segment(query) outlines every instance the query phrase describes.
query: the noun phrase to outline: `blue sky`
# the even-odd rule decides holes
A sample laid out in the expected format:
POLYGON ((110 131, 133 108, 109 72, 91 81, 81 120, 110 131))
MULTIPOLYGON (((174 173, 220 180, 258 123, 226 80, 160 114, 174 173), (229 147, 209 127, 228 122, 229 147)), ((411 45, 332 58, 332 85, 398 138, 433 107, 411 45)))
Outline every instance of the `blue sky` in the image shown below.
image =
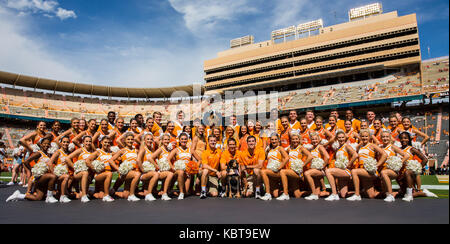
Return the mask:
MULTIPOLYGON (((229 46, 229 40, 250 34, 255 36, 256 42, 270 39, 270 31, 323 17, 325 26, 346 22, 348 9, 376 2, 364 0, 315 1, 299 0, 159 0, 155 1, 143 0, 96 0, 92 1, 72 0, 0 0, 0 70, 61 80, 104 85, 136 87, 160 87, 192 84, 194 82, 203 82, 203 61, 214 58, 219 51, 226 50, 229 46)), ((412 0, 408 1, 382 1, 384 12, 397 10, 400 16, 417 12, 423 59, 448 55, 449 37, 449 2, 441 0, 412 0), (427 53, 430 46, 430 57, 427 53)))

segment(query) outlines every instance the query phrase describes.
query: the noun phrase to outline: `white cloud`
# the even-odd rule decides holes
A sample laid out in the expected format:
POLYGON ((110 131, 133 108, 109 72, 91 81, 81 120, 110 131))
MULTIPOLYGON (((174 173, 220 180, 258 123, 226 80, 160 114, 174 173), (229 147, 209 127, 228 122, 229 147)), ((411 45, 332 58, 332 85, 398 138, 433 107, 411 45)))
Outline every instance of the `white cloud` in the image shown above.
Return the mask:
POLYGON ((57 13, 56 11, 56 16, 60 18, 62 20, 64 20, 68 18, 77 18, 77 17, 74 11, 70 10, 62 9, 63 8, 58 8, 57 13))
POLYGON ((42 13, 46 17, 52 18, 56 16, 62 20, 69 18, 76 18, 77 16, 73 10, 67 10, 59 7, 59 2, 52 0, 3 0, 0 3, 4 4, 7 7, 19 11, 19 15, 23 15, 23 14, 28 12, 37 13, 42 13))
POLYGON ((25 34, 29 25, 28 20, 26 16, 18 18, 15 13, 0 6, 0 34, 3 38, 0 38, 0 69, 4 71, 41 77, 67 81, 90 81, 89 77, 83 74, 73 67, 67 64, 65 57, 52 54, 48 47, 42 42, 36 40, 25 34))
POLYGON ((176 11, 182 14, 186 27, 193 32, 212 31, 220 21, 230 21, 235 19, 237 15, 243 14, 257 12, 257 9, 248 4, 249 0, 243 0, 239 1, 233 0, 169 0, 169 2, 176 11))

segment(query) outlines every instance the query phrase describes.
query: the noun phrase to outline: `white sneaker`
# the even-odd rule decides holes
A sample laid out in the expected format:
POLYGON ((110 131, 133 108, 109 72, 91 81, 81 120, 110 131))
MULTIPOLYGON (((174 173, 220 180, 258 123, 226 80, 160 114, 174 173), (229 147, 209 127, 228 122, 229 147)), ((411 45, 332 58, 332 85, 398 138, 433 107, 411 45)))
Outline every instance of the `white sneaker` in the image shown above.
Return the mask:
POLYGON ((312 194, 307 197, 304 198, 307 200, 318 200, 319 198, 319 196, 317 195, 312 194))
POLYGON ((14 201, 18 200, 18 196, 21 194, 19 190, 16 190, 13 194, 6 199, 6 202, 14 201))
POLYGON ((179 200, 183 200, 184 198, 184 193, 180 193, 178 199, 179 200))
POLYGON ((145 201, 155 201, 156 199, 151 193, 147 195, 146 194, 145 201))
POLYGON ((131 195, 126 199, 131 202, 136 202, 141 200, 134 195, 131 195))
POLYGON ((401 200, 409 202, 413 201, 413 196, 411 195, 407 195, 401 200))
POLYGON ((19 182, 18 185, 21 186, 24 184, 21 182, 19 182))
POLYGON ((388 194, 386 198, 383 200, 386 202, 395 202, 395 198, 390 194, 388 194))
POLYGON ((339 196, 336 194, 332 194, 326 198, 324 199, 327 201, 335 201, 340 200, 339 196))
POLYGON ((423 193, 425 193, 427 197, 431 197, 438 198, 438 196, 432 192, 425 188, 424 190, 423 188, 423 193))
POLYGON ((226 197, 226 192, 221 192, 220 195, 221 199, 222 198, 226 197))
POLYGON ((207 197, 207 195, 205 191, 202 191, 200 197, 200 199, 206 199, 207 197))
POLYGON ((283 194, 279 197, 275 199, 278 200, 282 200, 280 201, 285 200, 290 200, 290 198, 288 194, 283 194))
POLYGON ((256 192, 255 195, 255 199, 261 199, 261 196, 259 192, 256 192))
POLYGON ((24 187, 22 188, 27 188, 28 186, 28 184, 26 184, 22 186, 24 187))
POLYGON ((59 201, 61 202, 59 203, 68 203, 72 201, 67 197, 68 196, 63 195, 61 196, 59 201))
POLYGON ((265 201, 272 200, 272 197, 270 193, 264 193, 266 194, 262 197, 260 199, 265 201))
POLYGON ((48 196, 50 197, 47 197, 45 202, 48 203, 55 203, 59 201, 52 196, 48 196))
POLYGON ((362 201, 361 196, 354 195, 348 198, 346 198, 346 200, 351 201, 361 201, 361 199, 362 201))
POLYGON ((167 201, 171 200, 171 199, 167 194, 163 194, 161 198, 162 200, 167 201))
POLYGON ((104 202, 111 202, 115 201, 111 196, 107 195, 103 197, 102 200, 104 202))
POLYGON ((87 196, 87 195, 83 196, 82 195, 81 201, 82 203, 86 203, 90 201, 90 200, 87 196))
POLYGON ((15 183, 14 182, 10 182, 6 185, 9 186, 15 185, 15 183))

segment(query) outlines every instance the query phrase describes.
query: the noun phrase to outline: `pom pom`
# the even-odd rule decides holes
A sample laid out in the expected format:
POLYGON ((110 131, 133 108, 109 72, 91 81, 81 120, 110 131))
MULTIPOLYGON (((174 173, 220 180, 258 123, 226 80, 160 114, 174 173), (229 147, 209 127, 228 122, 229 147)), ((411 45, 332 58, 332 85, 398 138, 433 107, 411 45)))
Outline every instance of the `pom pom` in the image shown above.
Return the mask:
POLYGON ((121 176, 125 176, 132 170, 133 170, 134 167, 132 162, 127 160, 127 161, 122 162, 119 167, 118 171, 121 176))
POLYGON ((329 141, 325 139, 322 139, 320 143, 322 145, 324 145, 328 143, 329 141))
POLYGON ((117 146, 113 146, 110 148, 111 152, 116 153, 121 149, 117 146))
POLYGON ((304 163, 301 159, 297 159, 293 160, 290 160, 290 169, 291 169, 296 172, 296 173, 300 175, 303 171, 304 163))
POLYGON ((74 165, 74 173, 77 174, 84 171, 88 171, 89 169, 86 165, 85 160, 78 160, 74 165))
POLYGON ((370 157, 371 158, 364 159, 363 161, 364 167, 367 172, 374 175, 377 170, 377 161, 375 159, 370 157))
POLYGON ((340 151, 336 154, 336 156, 335 167, 338 168, 343 169, 347 169, 349 163, 349 159, 344 155, 344 152, 340 151))
POLYGON ((175 162, 174 165, 175 170, 183 170, 183 172, 186 168, 186 164, 189 162, 186 160, 179 160, 175 162))
POLYGON ((40 150, 39 146, 36 144, 32 144, 31 147, 34 153, 35 152, 39 152, 40 150))
POLYGON ((313 149, 313 145, 311 144, 306 144, 302 146, 304 147, 304 148, 310 151, 313 149))
POLYGON ((104 171, 105 169, 105 165, 102 161, 96 160, 95 159, 92 163, 92 165, 96 173, 100 173, 104 171))
POLYGON ((269 160, 267 165, 267 169, 269 169, 273 171, 274 172, 278 172, 281 165, 281 164, 278 160, 270 159, 269 160))
POLYGON ((36 164, 35 164, 31 171, 33 175, 36 179, 40 177, 46 173, 47 173, 49 169, 48 170, 48 165, 44 162, 40 162, 36 164))
POLYGON ((340 147, 340 146, 339 142, 335 141, 332 145, 332 147, 334 151, 338 151, 340 147))
POLYGON ((199 163, 193 161, 189 161, 187 165, 186 164, 186 168, 185 172, 188 174, 192 174, 191 175, 199 173, 199 163))
POLYGON ((400 148, 402 147, 402 145, 399 141, 395 141, 393 145, 400 148))
POLYGON ((415 149, 421 150, 422 149, 422 145, 421 142, 412 142, 412 147, 417 148, 415 149))
POLYGON ((54 169, 54 174, 58 177, 59 177, 65 174, 68 174, 68 170, 67 166, 63 164, 61 164, 57 165, 54 169))
POLYGON ((400 157, 395 156, 391 156, 386 160, 387 168, 392 170, 396 172, 399 172, 403 165, 403 163, 400 157))
POLYGON ((312 158, 311 164, 311 168, 314 169, 322 170, 324 168, 324 164, 325 164, 324 160, 320 158, 314 158, 313 160, 312 158))
POLYGON ((416 160, 408 160, 407 163, 406 169, 412 171, 414 174, 419 175, 422 173, 422 165, 416 160))
POLYGON ((144 161, 142 165, 143 171, 143 173, 146 173, 151 171, 155 171, 156 169, 154 165, 150 162, 149 161, 145 161, 145 163, 144 161))
POLYGON ((157 160, 157 162, 161 172, 168 171, 171 169, 170 163, 168 162, 167 158, 163 157, 165 158, 163 158, 159 160, 157 160))
POLYGON ((68 149, 71 153, 72 152, 74 151, 76 147, 74 143, 70 143, 68 149))

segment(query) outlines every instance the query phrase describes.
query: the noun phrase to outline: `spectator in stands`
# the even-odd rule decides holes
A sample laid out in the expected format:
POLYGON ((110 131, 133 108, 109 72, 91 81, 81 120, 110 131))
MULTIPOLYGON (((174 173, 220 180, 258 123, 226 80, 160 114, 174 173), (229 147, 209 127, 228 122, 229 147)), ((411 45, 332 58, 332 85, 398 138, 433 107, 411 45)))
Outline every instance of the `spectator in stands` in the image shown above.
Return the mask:
POLYGON ((346 109, 346 120, 348 120, 352 122, 352 126, 355 131, 359 133, 359 132, 361 128, 361 121, 357 119, 354 118, 354 114, 352 110, 348 109, 347 111, 346 109))

